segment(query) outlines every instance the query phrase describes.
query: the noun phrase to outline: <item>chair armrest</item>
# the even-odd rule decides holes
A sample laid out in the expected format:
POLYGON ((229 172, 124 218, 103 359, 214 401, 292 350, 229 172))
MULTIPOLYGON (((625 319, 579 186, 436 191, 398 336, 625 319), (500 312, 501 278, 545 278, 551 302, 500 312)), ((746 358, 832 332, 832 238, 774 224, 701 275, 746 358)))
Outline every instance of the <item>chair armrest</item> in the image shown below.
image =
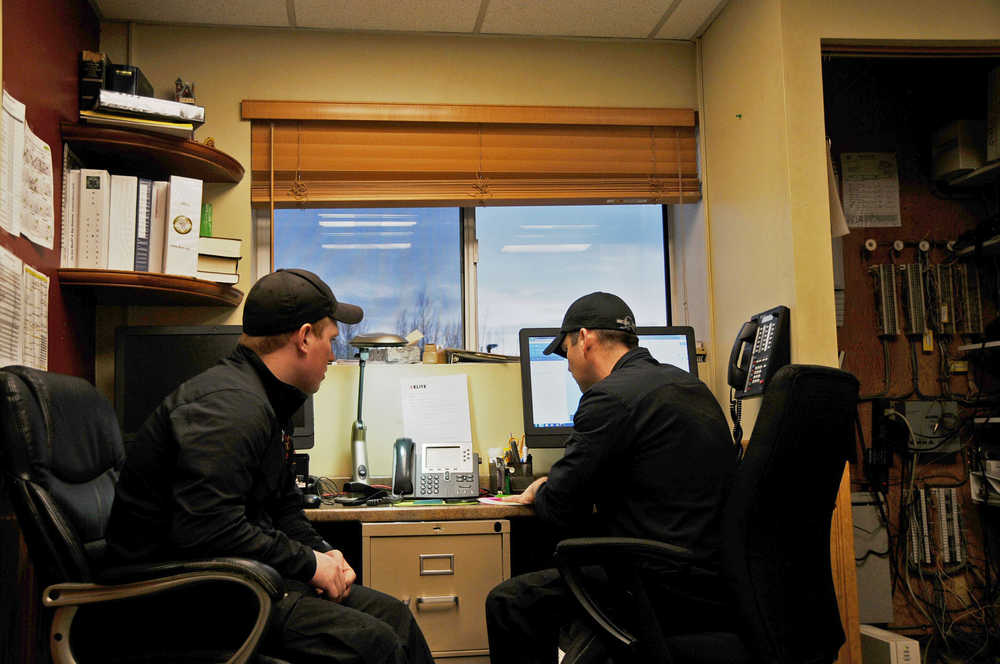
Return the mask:
POLYGON ((653 652, 660 653, 664 662, 673 662, 666 648, 652 612, 649 600, 638 573, 639 568, 645 565, 685 573, 697 569, 705 560, 684 547, 647 539, 612 537, 587 537, 562 540, 557 544, 555 556, 560 573, 575 598, 596 626, 634 658, 644 657, 653 652), (625 588, 633 593, 641 640, 611 617, 594 599, 586 587, 581 568, 595 565, 615 569, 625 573, 627 579, 625 588))
POLYGON ((264 633, 273 603, 283 597, 285 592, 283 578, 270 566, 243 558, 216 558, 218 559, 168 562, 146 565, 136 565, 107 569, 100 576, 100 583, 58 583, 45 588, 42 604, 56 609, 51 630, 53 637, 53 661, 57 664, 75 662, 71 650, 69 637, 76 612, 80 606, 153 595, 207 582, 219 582, 237 584, 248 588, 257 599, 255 620, 242 644, 229 660, 228 664, 239 664, 249 661, 264 633))
POLYGON ((221 557, 217 558, 181 561, 171 561, 148 564, 123 566, 104 569, 98 576, 98 583, 110 585, 118 585, 198 572, 211 572, 232 575, 260 585, 272 599, 280 599, 285 593, 284 581, 275 569, 268 565, 251 559, 232 557, 221 557))

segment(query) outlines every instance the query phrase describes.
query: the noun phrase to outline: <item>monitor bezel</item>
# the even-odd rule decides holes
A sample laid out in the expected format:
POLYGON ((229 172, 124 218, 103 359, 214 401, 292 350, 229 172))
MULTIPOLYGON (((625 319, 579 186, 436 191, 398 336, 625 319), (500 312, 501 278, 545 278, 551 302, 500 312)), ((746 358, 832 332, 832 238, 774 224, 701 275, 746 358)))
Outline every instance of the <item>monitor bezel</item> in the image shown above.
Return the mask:
MULTIPOLYGON (((126 432, 124 401, 127 387, 120 377, 125 375, 126 361, 123 350, 127 337, 158 336, 193 336, 222 335, 240 335, 242 331, 242 325, 182 325, 154 326, 119 326, 115 331, 114 403, 119 426, 124 439, 129 442, 134 439, 136 432, 126 432)), ((303 425, 295 427, 292 435, 294 450, 310 450, 315 443, 313 395, 309 395, 303 406, 303 425)))
MULTIPOLYGON (((549 328, 522 328, 518 334, 522 391, 522 413, 526 446, 538 448, 554 448, 563 447, 568 436, 573 430, 573 426, 559 427, 538 427, 533 424, 533 401, 530 377, 530 354, 528 343, 529 337, 547 336, 556 337, 560 332, 559 327, 549 328)), ((693 326, 648 326, 637 328, 637 336, 670 335, 682 335, 686 337, 688 353, 688 371, 697 377, 697 364, 693 326)))

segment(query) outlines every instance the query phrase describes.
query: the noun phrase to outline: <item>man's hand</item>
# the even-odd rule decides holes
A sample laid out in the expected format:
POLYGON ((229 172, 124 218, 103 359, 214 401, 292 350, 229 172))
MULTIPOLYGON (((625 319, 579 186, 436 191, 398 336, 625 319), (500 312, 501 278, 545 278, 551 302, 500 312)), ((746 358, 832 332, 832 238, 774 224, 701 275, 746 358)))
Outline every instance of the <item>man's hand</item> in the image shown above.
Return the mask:
POLYGON ((547 481, 548 477, 543 476, 530 484, 521 494, 517 495, 506 496, 502 498, 503 501, 524 504, 532 504, 539 488, 547 481))
POLYGON ((316 571, 310 583, 316 587, 318 592, 326 594, 329 599, 339 602, 348 596, 352 585, 356 579, 356 574, 344 558, 341 552, 337 550, 332 550, 325 553, 314 552, 316 560, 316 571))

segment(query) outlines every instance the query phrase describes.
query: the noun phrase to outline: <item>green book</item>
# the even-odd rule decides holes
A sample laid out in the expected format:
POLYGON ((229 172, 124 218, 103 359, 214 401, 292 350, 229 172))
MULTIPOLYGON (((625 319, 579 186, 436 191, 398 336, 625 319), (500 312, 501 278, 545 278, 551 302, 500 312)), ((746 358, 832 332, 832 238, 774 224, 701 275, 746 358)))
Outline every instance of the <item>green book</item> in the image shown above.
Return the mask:
POLYGON ((201 211, 200 230, 200 237, 212 237, 213 208, 211 203, 203 203, 201 211))

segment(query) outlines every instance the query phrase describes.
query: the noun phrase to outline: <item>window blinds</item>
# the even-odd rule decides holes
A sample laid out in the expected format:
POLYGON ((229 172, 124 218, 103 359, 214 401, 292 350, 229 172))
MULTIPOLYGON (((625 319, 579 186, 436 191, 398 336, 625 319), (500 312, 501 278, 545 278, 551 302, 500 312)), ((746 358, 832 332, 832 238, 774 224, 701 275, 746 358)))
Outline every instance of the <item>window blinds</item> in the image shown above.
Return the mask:
POLYGON ((697 169, 694 110, 681 109, 641 109, 271 102, 246 100, 242 107, 243 119, 251 119, 252 202, 256 205, 402 206, 603 203, 689 203, 701 199, 697 169))

